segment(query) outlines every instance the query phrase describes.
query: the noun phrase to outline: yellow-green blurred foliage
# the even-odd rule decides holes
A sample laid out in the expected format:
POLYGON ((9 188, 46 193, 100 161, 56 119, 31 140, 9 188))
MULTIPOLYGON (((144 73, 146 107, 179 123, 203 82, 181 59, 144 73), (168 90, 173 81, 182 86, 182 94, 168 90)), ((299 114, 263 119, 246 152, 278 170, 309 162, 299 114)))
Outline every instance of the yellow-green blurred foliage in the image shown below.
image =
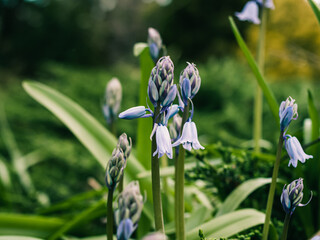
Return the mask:
MULTIPOLYGON (((306 0, 276 0, 275 3, 276 9, 269 11, 266 39, 266 62, 265 69, 268 76, 276 77, 278 79, 282 77, 302 76, 309 77, 316 79, 320 76, 320 26, 311 8, 306 0)), ((247 32, 248 42, 251 49, 256 50, 259 31, 259 27, 252 25, 247 32)))

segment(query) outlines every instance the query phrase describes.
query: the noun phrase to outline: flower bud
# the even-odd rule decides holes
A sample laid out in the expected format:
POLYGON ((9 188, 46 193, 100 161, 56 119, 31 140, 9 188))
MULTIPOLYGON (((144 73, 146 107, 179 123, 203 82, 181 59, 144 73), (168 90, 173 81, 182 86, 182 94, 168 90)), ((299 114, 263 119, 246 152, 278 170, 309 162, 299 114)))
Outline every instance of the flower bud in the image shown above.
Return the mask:
POLYGON ((120 222, 126 219, 130 219, 133 225, 133 229, 137 228, 138 221, 139 221, 143 206, 143 198, 141 194, 140 193, 139 182, 137 181, 131 181, 127 186, 120 194, 118 200, 118 208, 115 212, 115 220, 118 226, 119 226, 120 222))
POLYGON ((113 150, 112 156, 107 165, 105 179, 107 187, 111 190, 114 190, 116 187, 122 175, 123 171, 123 170, 125 167, 125 160, 124 155, 122 149, 118 148, 117 148, 113 150))
POLYGON ((149 28, 148 31, 148 43, 150 51, 151 58, 152 58, 155 63, 157 59, 158 59, 160 50, 162 47, 162 41, 161 37, 159 33, 156 29, 152 28, 149 28))
POLYGON ((147 91, 150 100, 153 105, 156 106, 157 106, 157 103, 159 99, 159 93, 157 88, 155 82, 154 82, 150 80, 149 79, 148 89, 148 93, 147 91))
POLYGON ((121 134, 119 138, 117 147, 121 149, 123 152, 125 160, 125 166, 126 164, 127 160, 130 154, 132 147, 132 141, 130 137, 129 136, 129 141, 126 134, 127 133, 122 133, 124 134, 121 134))
POLYGON ((135 229, 132 222, 129 218, 122 220, 119 224, 119 225, 117 229, 117 240, 129 240, 130 236, 131 236, 135 229))
POLYGON ((175 116, 174 114, 173 120, 171 124, 169 124, 169 131, 171 139, 175 142, 179 137, 180 135, 181 126, 182 122, 182 118, 177 114, 175 116))
POLYGON ((307 204, 301 204, 301 202, 303 198, 303 188, 304 188, 303 184, 303 180, 304 179, 300 178, 299 179, 292 181, 289 185, 285 185, 280 199, 284 210, 287 214, 292 214, 297 206, 304 206, 308 204, 310 202, 311 198, 310 199, 307 204))
POLYGON ((297 108, 298 108, 297 104, 293 103, 296 101, 290 97, 288 97, 285 102, 283 100, 279 108, 280 126, 280 130, 283 131, 288 127, 292 120, 296 120, 298 116, 297 108))
POLYGON ((166 98, 162 101, 162 106, 165 107, 170 106, 176 97, 177 92, 177 88, 175 84, 173 85, 172 85, 168 93, 167 94, 166 98))
POLYGON ((108 123, 110 123, 114 120, 118 113, 120 109, 120 106, 122 98, 122 89, 120 81, 116 78, 112 78, 108 83, 106 87, 105 94, 105 102, 103 108, 103 112, 106 119, 108 123))
POLYGON ((192 98, 196 95, 200 88, 201 82, 201 80, 198 69, 196 68, 195 64, 191 63, 193 64, 188 63, 188 65, 180 75, 180 82, 181 92, 184 103, 186 103, 188 98, 192 98))
POLYGON ((138 106, 127 109, 126 111, 122 112, 119 114, 119 118, 124 119, 132 119, 144 117, 148 117, 152 115, 148 114, 147 113, 147 109, 143 106, 138 106))

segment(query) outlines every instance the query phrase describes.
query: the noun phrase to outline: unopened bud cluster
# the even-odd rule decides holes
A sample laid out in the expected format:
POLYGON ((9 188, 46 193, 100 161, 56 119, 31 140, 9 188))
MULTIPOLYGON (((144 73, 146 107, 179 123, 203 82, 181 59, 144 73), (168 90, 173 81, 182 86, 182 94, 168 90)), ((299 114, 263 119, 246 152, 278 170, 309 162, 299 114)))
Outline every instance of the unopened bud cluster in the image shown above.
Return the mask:
POLYGON ((116 118, 120 109, 121 102, 122 98, 122 89, 120 81, 116 78, 112 78, 108 83, 106 87, 104 101, 103 110, 104 116, 108 124, 112 123, 116 118))

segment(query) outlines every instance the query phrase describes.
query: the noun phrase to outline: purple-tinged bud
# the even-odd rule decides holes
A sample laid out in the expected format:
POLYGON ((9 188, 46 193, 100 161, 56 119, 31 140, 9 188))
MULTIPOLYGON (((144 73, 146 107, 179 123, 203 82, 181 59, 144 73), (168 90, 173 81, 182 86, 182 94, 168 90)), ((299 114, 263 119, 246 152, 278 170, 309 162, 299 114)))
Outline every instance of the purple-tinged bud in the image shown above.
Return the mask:
POLYGON ((187 105, 188 100, 191 96, 191 88, 190 81, 188 79, 184 78, 181 85, 181 91, 182 99, 185 105, 187 105))
POLYGON ((131 220, 132 219, 127 218, 127 219, 122 220, 119 225, 117 229, 117 240, 129 240, 131 236, 135 229, 131 220))
POLYGON ((106 86, 105 93, 105 100, 103 108, 104 117, 109 124, 114 120, 118 113, 119 112, 122 98, 122 89, 120 81, 116 78, 112 78, 108 83, 106 86))
POLYGON ((289 97, 285 100, 287 101, 282 101, 279 108, 280 128, 281 131, 286 131, 284 130, 288 127, 292 120, 296 120, 298 118, 298 114, 297 110, 298 108, 297 104, 293 103, 296 101, 290 97, 289 97))
POLYGON ((148 95, 151 102, 155 107, 157 106, 157 102, 159 99, 159 93, 155 83, 153 81, 149 80, 148 89, 148 95))
POLYGON ((165 107, 170 106, 176 97, 177 91, 177 87, 174 83, 174 85, 172 85, 166 97, 162 102, 163 103, 161 103, 163 107, 165 107))
POLYGON ((125 165, 126 167, 127 160, 131 152, 132 146, 132 141, 130 137, 128 138, 126 133, 122 133, 119 138, 117 147, 121 149, 123 151, 125 160, 125 165))
POLYGON ((188 63, 188 65, 181 74, 180 77, 180 85, 184 79, 188 79, 190 81, 191 93, 190 97, 191 99, 196 95, 200 88, 201 84, 201 80, 198 69, 197 69, 195 64, 191 63, 188 63))
POLYGON ((162 47, 162 41, 161 37, 159 33, 156 29, 152 28, 149 28, 148 31, 148 43, 150 51, 150 54, 154 62, 158 59, 160 50, 162 47))
POLYGON ((162 82, 159 92, 160 98, 161 103, 167 96, 171 86, 169 85, 168 80, 167 82, 166 80, 162 82))
POLYGON ((181 126, 182 122, 182 118, 177 114, 173 116, 173 120, 171 124, 169 124, 169 130, 170 136, 173 142, 175 142, 180 136, 181 126))
POLYGON ((119 118, 124 119, 133 119, 143 117, 149 117, 153 115, 151 114, 147 114, 147 109, 143 106, 138 106, 127 109, 126 111, 122 112, 119 114, 119 118))
POLYGON ((303 180, 304 179, 300 178, 299 179, 292 181, 289 185, 285 185, 280 199, 284 210, 286 213, 291 215, 294 211, 297 206, 305 206, 310 202, 312 197, 312 193, 311 192, 311 197, 307 203, 305 204, 301 204, 301 202, 303 198, 303 188, 304 188, 303 184, 303 180))
POLYGON ((125 167, 125 162, 124 155, 122 150, 123 149, 117 148, 113 150, 112 156, 107 165, 106 172, 105 181, 107 186, 110 190, 114 190, 116 187, 123 173, 123 171, 125 167))

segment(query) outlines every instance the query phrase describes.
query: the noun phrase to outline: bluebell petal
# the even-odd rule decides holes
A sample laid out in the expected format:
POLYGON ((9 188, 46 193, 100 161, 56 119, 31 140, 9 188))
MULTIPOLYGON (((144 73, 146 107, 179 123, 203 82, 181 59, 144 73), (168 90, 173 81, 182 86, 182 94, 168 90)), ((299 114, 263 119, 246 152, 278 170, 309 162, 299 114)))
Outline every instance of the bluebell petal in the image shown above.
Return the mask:
MULTIPOLYGON (((273 1, 274 0, 265 0, 264 7, 265 7, 269 9, 275 9, 275 7, 273 1)), ((257 1, 261 6, 263 2, 263 0, 257 0, 257 1)))
POLYGON ((259 11, 257 3, 254 1, 250 1, 246 3, 246 4, 241 12, 236 12, 235 14, 238 18, 238 19, 242 21, 246 21, 246 20, 251 22, 255 24, 260 24, 260 20, 258 14, 259 16, 259 11))
POLYGON ((143 117, 146 113, 147 112, 145 107, 143 106, 138 106, 127 109, 126 111, 122 112, 119 114, 119 118, 124 119, 133 119, 143 117))
POLYGON ((158 158, 162 157, 165 153, 168 157, 168 158, 172 159, 172 149, 170 135, 168 130, 167 127, 160 124, 159 124, 156 130, 156 138, 157 148, 153 155, 154 157, 157 153, 158 154, 158 158))
POLYGON ((156 62, 159 56, 159 50, 160 50, 156 44, 154 43, 153 43, 150 45, 149 46, 150 55, 153 61, 156 62))
POLYGON ((199 143, 198 139, 197 130, 196 126, 194 122, 191 122, 191 127, 193 142, 193 147, 195 150, 200 149, 204 149, 204 147, 199 143))
POLYGON ((132 221, 128 218, 123 220, 122 220, 119 225, 117 229, 117 240, 129 240, 129 239, 132 234, 134 230, 134 227, 132 221))
POLYGON ((311 155, 305 154, 304 150, 302 148, 300 143, 296 137, 292 137, 289 135, 285 136, 287 137, 285 144, 285 147, 290 158, 288 166, 292 165, 293 167, 297 167, 298 161, 298 159, 301 163, 305 163, 306 160, 314 157, 311 155))
POLYGON ((188 100, 191 96, 191 89, 190 82, 189 80, 185 78, 182 82, 181 89, 182 99, 184 103, 185 104, 186 104, 188 100))
POLYGON ((154 82, 150 80, 149 80, 147 93, 148 93, 149 98, 151 102, 154 106, 157 106, 157 102, 159 99, 159 95, 158 90, 154 82))
POLYGON ((173 101, 175 100, 177 92, 177 87, 174 83, 173 87, 172 85, 165 99, 163 100, 162 105, 164 107, 166 107, 172 104, 173 101))

